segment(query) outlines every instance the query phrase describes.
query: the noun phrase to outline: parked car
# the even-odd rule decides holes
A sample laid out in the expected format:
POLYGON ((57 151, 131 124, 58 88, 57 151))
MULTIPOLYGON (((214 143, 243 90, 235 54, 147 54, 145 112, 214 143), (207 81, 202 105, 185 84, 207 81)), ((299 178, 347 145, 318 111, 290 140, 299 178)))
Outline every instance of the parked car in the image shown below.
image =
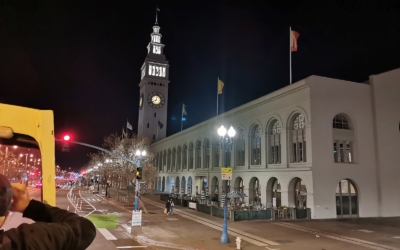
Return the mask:
POLYGON ((37 182, 35 185, 36 188, 42 188, 42 183, 41 182, 37 182))

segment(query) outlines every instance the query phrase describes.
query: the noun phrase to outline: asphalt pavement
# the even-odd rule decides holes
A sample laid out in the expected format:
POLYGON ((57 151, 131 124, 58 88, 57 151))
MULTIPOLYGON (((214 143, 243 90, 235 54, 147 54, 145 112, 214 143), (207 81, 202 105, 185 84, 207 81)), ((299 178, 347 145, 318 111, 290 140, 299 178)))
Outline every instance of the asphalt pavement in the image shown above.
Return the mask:
MULTIPOLYGON (((124 190, 120 190, 118 199, 115 188, 110 190, 110 199, 89 190, 75 187, 71 189, 62 189, 57 192, 57 206, 76 213, 87 218, 100 216, 106 221, 112 218, 116 219, 105 226, 98 223, 96 237, 89 249, 113 250, 118 249, 195 249, 236 249, 236 238, 241 237, 241 249, 250 250, 264 249, 273 250, 311 249, 309 250, 350 249, 400 250, 400 218, 363 218, 343 220, 267 220, 228 222, 229 245, 220 243, 220 238, 222 234, 222 219, 205 214, 191 209, 175 206, 175 214, 165 215, 163 211, 166 202, 160 200, 158 195, 147 195, 141 197, 140 208, 143 212, 141 226, 131 227, 133 203, 128 204, 124 190)), ((32 198, 40 200, 40 189, 30 188, 29 191, 32 198)), ((9 227, 18 226, 16 222, 12 225, 6 225, 9 227)), ((17 221, 15 216, 12 221, 17 221)))

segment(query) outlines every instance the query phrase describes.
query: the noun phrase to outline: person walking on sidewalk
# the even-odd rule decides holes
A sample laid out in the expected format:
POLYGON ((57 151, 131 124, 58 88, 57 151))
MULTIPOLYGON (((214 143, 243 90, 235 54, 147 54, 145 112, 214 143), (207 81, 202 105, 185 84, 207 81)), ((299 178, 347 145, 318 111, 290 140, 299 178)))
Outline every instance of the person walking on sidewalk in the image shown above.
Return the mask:
POLYGON ((173 200, 171 198, 170 203, 170 213, 173 214, 174 204, 173 200))
POLYGON ((166 207, 167 211, 167 215, 169 215, 171 207, 171 205, 170 200, 167 200, 166 207))

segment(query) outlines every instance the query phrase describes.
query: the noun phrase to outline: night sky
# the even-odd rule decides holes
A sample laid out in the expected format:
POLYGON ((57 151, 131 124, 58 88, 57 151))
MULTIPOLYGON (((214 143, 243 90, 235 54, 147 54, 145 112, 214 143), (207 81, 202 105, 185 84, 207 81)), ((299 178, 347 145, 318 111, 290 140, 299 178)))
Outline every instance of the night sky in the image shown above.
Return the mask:
MULTIPOLYGON (((147 54, 147 46, 155 19, 156 5, 160 9, 158 20, 167 58, 170 64, 170 75, 167 136, 180 131, 181 104, 186 103, 188 116, 184 129, 216 116, 216 104, 217 76, 225 82, 225 87, 220 99, 220 114, 289 84, 289 27, 299 32, 298 51, 292 54, 293 82, 297 81, 312 75, 317 75, 360 82, 366 81, 370 75, 377 74, 400 67, 400 1, 214 1, 112 1, 87 0, 83 1, 13 1, 0 1, 0 103, 54 110, 56 138, 60 138, 65 133, 70 133, 74 140, 100 146, 105 136, 122 130, 128 119, 136 133, 139 97, 140 68, 147 54)), ((78 169, 88 162, 89 149, 79 146, 72 146, 70 153, 62 153, 60 145, 56 145, 56 163, 64 169, 70 167, 78 169)))

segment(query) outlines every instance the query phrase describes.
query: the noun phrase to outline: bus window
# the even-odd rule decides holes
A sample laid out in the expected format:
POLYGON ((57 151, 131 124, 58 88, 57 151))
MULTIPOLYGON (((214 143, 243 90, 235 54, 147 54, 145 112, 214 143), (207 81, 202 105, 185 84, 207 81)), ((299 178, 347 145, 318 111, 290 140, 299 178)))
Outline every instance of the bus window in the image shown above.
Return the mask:
POLYGON ((0 172, 9 178, 11 182, 17 182, 27 184, 31 190, 30 192, 31 198, 40 200, 56 207, 55 159, 54 144, 54 131, 53 112, 49 110, 40 110, 4 104, 0 104, 0 156, 2 160, 0 167, 0 172))

